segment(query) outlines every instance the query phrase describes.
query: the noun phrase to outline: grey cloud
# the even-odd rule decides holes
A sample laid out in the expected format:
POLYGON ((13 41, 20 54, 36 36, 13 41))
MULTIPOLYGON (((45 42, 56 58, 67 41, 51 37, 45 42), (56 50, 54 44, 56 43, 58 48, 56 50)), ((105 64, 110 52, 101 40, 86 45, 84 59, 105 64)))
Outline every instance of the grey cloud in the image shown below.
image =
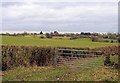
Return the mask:
POLYGON ((32 30, 36 31, 37 30, 42 30, 40 29, 47 31, 52 30, 67 31, 85 31, 83 30, 92 31, 116 31, 117 33, 117 13, 118 15, 117 7, 117 3, 103 3, 93 2, 95 3, 87 2, 88 3, 82 2, 66 3, 61 2, 57 3, 53 2, 35 3, 35 2, 33 3, 19 3, 21 4, 16 3, 2 4, 5 5, 3 8, 3 30, 24 30, 24 29, 28 30, 32 30))

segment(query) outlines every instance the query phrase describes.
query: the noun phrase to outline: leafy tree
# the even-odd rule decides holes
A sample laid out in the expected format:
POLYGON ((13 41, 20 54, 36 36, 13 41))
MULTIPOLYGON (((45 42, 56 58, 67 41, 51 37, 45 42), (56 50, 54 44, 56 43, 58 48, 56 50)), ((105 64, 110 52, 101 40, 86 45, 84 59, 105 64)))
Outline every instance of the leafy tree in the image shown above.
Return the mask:
POLYGON ((28 34, 25 30, 23 34, 26 35, 28 34))
POLYGON ((113 40, 111 40, 111 43, 113 43, 113 40))
POLYGON ((46 33, 46 38, 49 38, 49 33, 46 33))
POLYGON ((84 35, 84 32, 81 32, 81 35, 84 35))
POLYGON ((57 36, 59 33, 56 31, 54 31, 54 34, 57 36))
POLYGON ((102 37, 106 39, 109 37, 107 36, 102 37))
POLYGON ((52 36, 48 33, 46 33, 46 38, 52 38, 52 36))
POLYGON ((42 30, 40 33, 41 34, 43 34, 42 30))
POLYGON ((35 33, 34 32, 33 37, 36 37, 37 35, 37 33, 35 33))
POLYGON ((70 36, 73 37, 76 35, 73 33, 71 33, 70 36))
POLYGON ((118 43, 120 43, 120 38, 118 38, 118 43))
POLYGON ((51 32, 50 35, 53 36, 53 32, 51 32))

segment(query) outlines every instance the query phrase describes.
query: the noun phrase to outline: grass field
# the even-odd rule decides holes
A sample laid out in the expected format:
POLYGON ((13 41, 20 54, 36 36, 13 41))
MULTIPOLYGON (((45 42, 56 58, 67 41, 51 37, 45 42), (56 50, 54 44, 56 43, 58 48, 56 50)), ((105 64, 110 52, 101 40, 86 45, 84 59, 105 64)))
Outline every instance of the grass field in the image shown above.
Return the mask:
MULTIPOLYGON (((10 70, 4 71, 2 73, 3 77, 2 75, 2 80, 5 81, 57 81, 58 77, 60 81, 118 81, 118 70, 113 68, 114 67, 105 67, 105 66, 98 68, 83 68, 75 67, 59 66, 52 66, 36 67, 30 67, 18 66, 20 67, 16 67, 10 70)), ((111 61, 115 61, 113 62, 118 63, 118 57, 119 56, 112 56, 111 61), (117 62, 115 62, 116 60, 117 62)), ((100 57, 96 58, 99 60, 103 60, 104 59, 100 57)), ((87 60, 86 62, 88 62, 87 60)))
MULTIPOLYGON (((52 46, 56 47, 56 46, 60 47, 58 46, 63 47, 87 47, 91 48, 100 47, 113 45, 117 45, 117 43, 112 43, 98 42, 92 42, 91 39, 87 38, 81 38, 73 40, 70 40, 69 37, 54 37, 51 39, 46 39, 48 38, 43 39, 39 38, 39 36, 34 37, 32 36, 24 36, 26 37, 20 36, 2 36, 2 44, 9 45, 27 45, 42 46, 52 46), (63 39, 60 39, 61 38, 63 39)), ((116 41, 115 39, 114 41, 116 41)))
MULTIPOLYGON (((21 66, 5 71, 2 72, 2 80, 5 81, 57 81, 59 79, 61 81, 118 81, 118 70, 111 67, 107 67, 103 66, 99 68, 90 68, 92 69, 86 68, 73 67, 59 66, 51 66, 35 67, 28 67, 21 66)), ((39 38, 41 36, 32 37, 34 36, 24 36, 26 37, 20 36, 2 36, 2 44, 5 45, 23 45, 46 46, 52 46, 57 47, 55 46, 66 47, 88 47, 90 48, 101 47, 113 45, 117 45, 117 43, 113 43, 97 42, 92 42, 91 39, 87 38, 81 38, 73 40, 70 40, 69 37, 54 37, 51 39, 46 39, 48 38, 43 39, 39 38), (61 38, 63 39, 60 39, 61 38)), ((117 56, 112 56, 111 55, 110 60, 116 62, 114 63, 118 63, 118 56, 116 55, 117 56)), ((104 59, 100 57, 96 58, 101 61, 104 59)), ((87 60, 86 63, 89 63, 87 60)), ((104 62, 101 63, 104 64, 104 62)), ((83 66, 85 65, 84 63, 83 66)), ((116 41, 115 39, 114 41, 116 41)))
POLYGON ((110 68, 106 68, 106 67, 94 69, 80 68, 60 66, 48 66, 44 67, 18 67, 14 69, 6 71, 3 71, 3 75, 2 77, 3 81, 57 81, 58 77, 60 81, 118 81, 118 70, 110 68))

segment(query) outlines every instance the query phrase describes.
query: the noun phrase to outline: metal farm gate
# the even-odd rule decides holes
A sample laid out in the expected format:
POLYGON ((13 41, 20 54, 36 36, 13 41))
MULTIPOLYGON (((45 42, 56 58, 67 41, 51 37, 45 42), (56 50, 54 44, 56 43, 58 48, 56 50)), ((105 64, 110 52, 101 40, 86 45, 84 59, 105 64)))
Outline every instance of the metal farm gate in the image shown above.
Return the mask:
POLYGON ((56 48, 56 64, 59 65, 69 66, 74 67, 89 68, 96 68, 104 66, 104 64, 105 56, 103 56, 103 52, 101 51, 86 50, 82 50, 68 49, 60 49, 56 48))

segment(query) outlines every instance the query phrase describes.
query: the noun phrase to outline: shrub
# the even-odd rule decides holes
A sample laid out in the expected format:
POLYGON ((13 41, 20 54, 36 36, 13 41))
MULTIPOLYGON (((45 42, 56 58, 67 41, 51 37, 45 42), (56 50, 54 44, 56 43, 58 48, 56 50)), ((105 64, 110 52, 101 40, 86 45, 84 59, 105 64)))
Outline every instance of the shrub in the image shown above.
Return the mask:
POLYGON ((111 40, 111 43, 113 43, 113 40, 111 40))
POLYGON ((42 39, 46 38, 44 36, 40 36, 41 40, 42 39))
POLYGON ((120 43, 120 38, 118 38, 118 43, 120 43))
MULTIPOLYGON (((6 70, 11 68, 12 67, 18 66, 20 65, 29 66, 33 66, 35 65, 40 66, 55 65, 56 62, 55 49, 54 47, 47 47, 31 46, 16 46, 2 45, 2 70, 6 70)), ((110 46, 106 47, 103 47, 91 49, 87 48, 78 48, 62 47, 56 47, 59 49, 66 49, 81 50, 89 50, 87 51, 91 50, 98 51, 103 51, 103 53, 101 53, 105 56, 112 54, 117 55, 119 54, 118 47, 119 49, 120 45, 119 47, 117 46, 110 46)), ((84 54, 88 54, 88 53, 92 55, 94 53, 92 52, 81 52, 75 51, 77 52, 73 52, 73 54, 81 53, 84 54)), ((108 57, 105 62, 106 64, 109 63, 110 63, 110 58, 108 57)), ((68 50, 64 51, 62 50, 59 52, 64 53, 62 52, 67 53, 71 53, 71 51, 66 51, 68 50)), ((85 57, 83 56, 79 56, 85 58, 86 56, 85 57)), ((64 55, 66 54, 62 55, 60 56, 66 56, 64 55)))
POLYGON ((19 65, 34 66, 34 65, 41 66, 54 65, 55 61, 54 63, 55 59, 55 52, 53 47, 45 47, 29 46, 13 46, 3 45, 2 48, 2 64, 3 62, 2 66, 2 70, 10 69, 12 67, 19 66, 19 65))
POLYGON ((70 40, 77 39, 77 37, 73 37, 71 38, 70 39, 70 40))
POLYGON ((109 40, 104 40, 104 42, 109 42, 109 40))
POLYGON ((98 40, 98 38, 91 38, 92 42, 97 42, 98 40))
POLYGON ((46 38, 52 38, 52 36, 48 33, 46 33, 46 38))
POLYGON ((41 34, 43 34, 42 30, 40 33, 41 34))

